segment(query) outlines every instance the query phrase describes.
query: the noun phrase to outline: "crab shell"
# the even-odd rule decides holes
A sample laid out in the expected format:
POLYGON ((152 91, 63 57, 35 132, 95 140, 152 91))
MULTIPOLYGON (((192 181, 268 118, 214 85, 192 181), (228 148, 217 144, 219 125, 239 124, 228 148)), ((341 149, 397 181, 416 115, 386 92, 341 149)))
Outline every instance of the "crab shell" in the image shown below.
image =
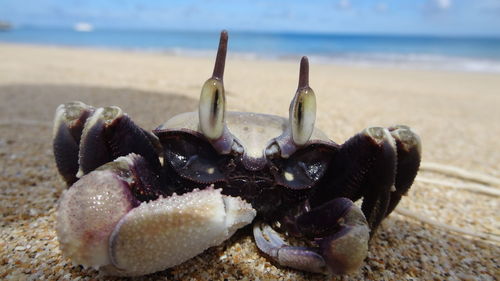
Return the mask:
POLYGON ((63 254, 71 259, 73 263, 98 269, 105 274, 113 275, 134 276, 156 272, 179 264, 199 254, 210 247, 218 245, 231 236, 239 228, 250 223, 257 214, 251 205, 238 198, 222 195, 219 189, 207 188, 203 190, 195 190, 180 196, 175 194, 166 198, 161 197, 153 201, 139 203, 131 194, 129 187, 136 180, 133 170, 144 163, 141 157, 133 154, 126 157, 121 157, 97 170, 85 175, 63 194, 58 206, 56 231, 63 254))
MULTIPOLYGON (((235 143, 239 144, 243 148, 243 162, 248 170, 260 170, 266 163, 266 151, 275 141, 279 146, 279 151, 282 157, 289 157, 297 148, 292 139, 289 119, 283 117, 272 115, 247 112, 234 112, 230 111, 225 113, 225 132, 221 134, 221 138, 211 141, 212 146, 221 153, 231 150, 231 145, 235 143), (227 138, 233 138, 234 140, 227 140, 227 138)), ((186 112, 173 117, 155 130, 156 134, 160 135, 173 131, 183 131, 191 133, 195 132, 204 135, 200 128, 199 116, 198 112, 186 112)), ((308 143, 322 143, 335 145, 323 132, 311 124, 312 131, 308 143)))

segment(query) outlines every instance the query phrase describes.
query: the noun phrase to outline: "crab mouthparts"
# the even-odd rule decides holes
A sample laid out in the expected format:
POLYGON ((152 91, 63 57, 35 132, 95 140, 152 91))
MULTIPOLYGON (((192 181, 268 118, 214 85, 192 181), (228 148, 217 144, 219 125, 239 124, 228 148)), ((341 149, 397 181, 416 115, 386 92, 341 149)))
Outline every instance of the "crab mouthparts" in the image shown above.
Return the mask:
POLYGON ((267 163, 267 159, 264 157, 257 158, 251 157, 245 154, 244 154, 242 159, 242 163, 245 168, 250 171, 256 171, 264 169, 267 163))

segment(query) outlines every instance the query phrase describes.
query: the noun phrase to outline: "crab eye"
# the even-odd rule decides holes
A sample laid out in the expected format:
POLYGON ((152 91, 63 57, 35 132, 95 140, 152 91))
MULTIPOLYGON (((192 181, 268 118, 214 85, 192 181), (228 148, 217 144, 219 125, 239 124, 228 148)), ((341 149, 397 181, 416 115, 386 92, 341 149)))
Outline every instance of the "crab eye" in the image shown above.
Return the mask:
POLYGON ((209 140, 215 140, 221 137, 224 133, 225 121, 224 119, 225 115, 225 97, 223 83, 223 77, 227 47, 228 36, 225 30, 221 34, 216 60, 212 77, 205 82, 202 88, 199 106, 199 122, 201 131, 209 140))
POLYGON ((217 139, 222 136, 224 128, 225 102, 225 98, 223 84, 218 79, 210 78, 204 83, 202 90, 199 107, 199 122, 202 133, 209 139, 217 139))
POLYGON ((303 145, 308 141, 312 134, 314 127, 316 112, 316 100, 314 92, 308 85, 308 62, 307 57, 303 57, 301 61, 300 69, 299 84, 298 89, 290 107, 290 119, 293 142, 298 146, 303 145))

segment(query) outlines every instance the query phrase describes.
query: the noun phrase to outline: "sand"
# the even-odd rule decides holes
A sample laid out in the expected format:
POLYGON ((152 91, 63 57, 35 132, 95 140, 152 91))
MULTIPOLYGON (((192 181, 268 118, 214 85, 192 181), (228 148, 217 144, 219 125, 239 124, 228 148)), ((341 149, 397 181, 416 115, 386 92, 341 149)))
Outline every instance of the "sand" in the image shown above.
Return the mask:
MULTIPOLYGON (((7 44, 0 44, 0 227, 0 279, 15 280, 86 280, 100 278, 97 271, 76 266, 61 255, 54 229, 56 203, 65 187, 56 171, 51 150, 52 120, 55 108, 61 103, 78 100, 97 106, 118 105, 143 127, 151 129, 177 113, 196 110, 200 86, 211 74, 213 59, 175 56, 164 54, 7 44)), ((341 143, 365 127, 407 124, 419 133, 423 142, 423 161, 450 165, 496 178, 500 178, 500 151, 498 147, 500 132, 500 75, 388 68, 365 68, 330 65, 312 61, 310 80, 318 101, 317 126, 325 131, 334 141, 341 143)), ((287 269, 270 262, 256 249, 249 229, 244 229, 220 246, 213 248, 175 268, 144 277, 144 280, 198 280, 208 279, 354 280, 496 280, 500 274, 500 221, 498 197, 421 181, 417 181, 398 207, 434 221, 488 235, 486 240, 426 224, 395 212, 385 220, 371 242, 370 252, 365 264, 358 272, 349 275, 328 277, 287 269)), ((229 110, 250 111, 287 116, 287 110, 297 84, 298 61, 267 61, 247 60, 229 55, 226 67, 225 83, 229 110)), ((435 172, 421 171, 418 177, 470 185, 470 180, 447 176, 435 172)), ((490 183, 490 188, 497 192, 500 187, 490 183)))

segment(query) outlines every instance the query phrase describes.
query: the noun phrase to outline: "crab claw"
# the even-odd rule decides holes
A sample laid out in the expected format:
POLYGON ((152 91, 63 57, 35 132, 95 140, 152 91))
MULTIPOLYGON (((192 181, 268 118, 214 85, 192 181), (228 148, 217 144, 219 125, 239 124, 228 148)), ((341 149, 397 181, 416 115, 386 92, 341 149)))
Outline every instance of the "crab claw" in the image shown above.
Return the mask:
POLYGON ((116 269, 104 269, 109 273, 118 273, 115 275, 141 275, 165 269, 179 264, 199 254, 210 247, 218 245, 233 235, 237 229, 250 223, 256 214, 249 204, 238 198, 221 195, 220 189, 209 188, 204 190, 191 192, 180 196, 176 195, 142 204, 125 215, 116 226, 110 237, 110 246, 109 250, 111 261, 116 269))
POLYGON ((203 190, 197 190, 181 195, 163 197, 150 188, 152 178, 147 176, 137 176, 137 171, 144 175, 144 166, 149 165, 141 156, 130 154, 105 165, 83 177, 64 193, 58 205, 57 220, 57 234, 63 254, 77 264, 98 269, 109 275, 134 276, 156 272, 179 264, 199 254, 208 248, 219 244, 230 237, 236 230, 252 221, 256 214, 251 205, 239 198, 222 195, 220 189, 207 188, 203 190), (137 194, 148 193, 153 200, 141 202, 137 199, 137 194))
POLYGON ((253 230, 256 243, 259 249, 268 255, 281 265, 291 267, 296 269, 319 273, 326 273, 343 274, 355 271, 361 266, 368 253, 369 230, 367 222, 360 208, 355 205, 348 198, 338 198, 301 215, 296 220, 298 230, 307 237, 313 238, 315 247, 297 247, 289 245, 278 236, 280 235, 267 225, 255 225, 253 230))

